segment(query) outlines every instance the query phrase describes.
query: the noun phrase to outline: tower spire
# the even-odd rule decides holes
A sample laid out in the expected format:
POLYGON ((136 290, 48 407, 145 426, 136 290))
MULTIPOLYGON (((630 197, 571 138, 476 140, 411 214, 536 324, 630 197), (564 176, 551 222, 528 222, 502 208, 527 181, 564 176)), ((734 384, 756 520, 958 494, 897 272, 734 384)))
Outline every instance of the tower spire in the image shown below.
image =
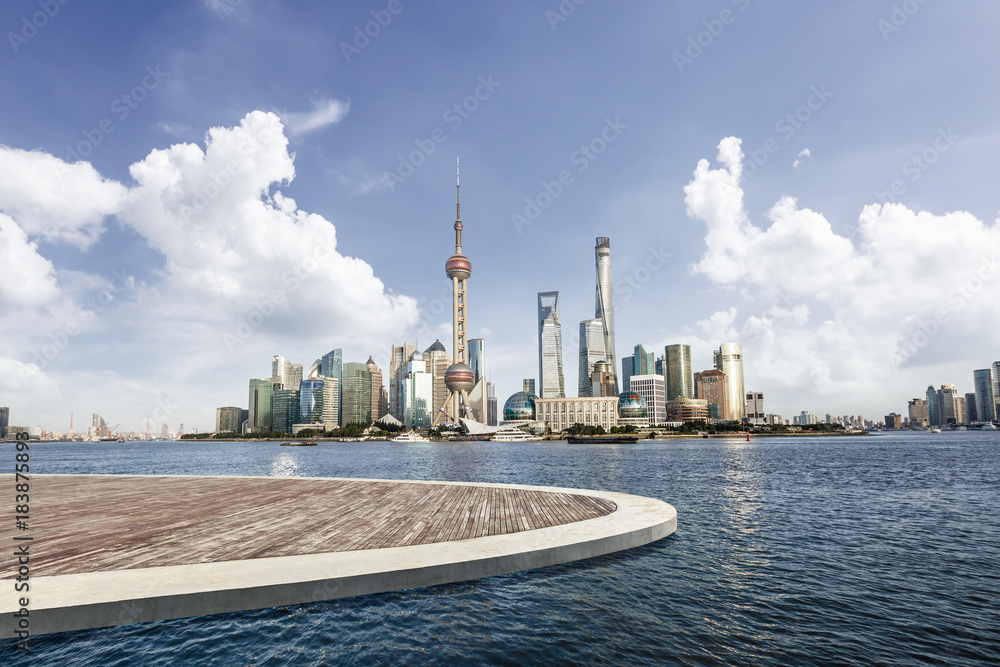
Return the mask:
POLYGON ((456 221, 454 227, 456 234, 456 254, 461 254, 461 233, 463 226, 460 217, 460 177, 459 158, 456 158, 456 221))

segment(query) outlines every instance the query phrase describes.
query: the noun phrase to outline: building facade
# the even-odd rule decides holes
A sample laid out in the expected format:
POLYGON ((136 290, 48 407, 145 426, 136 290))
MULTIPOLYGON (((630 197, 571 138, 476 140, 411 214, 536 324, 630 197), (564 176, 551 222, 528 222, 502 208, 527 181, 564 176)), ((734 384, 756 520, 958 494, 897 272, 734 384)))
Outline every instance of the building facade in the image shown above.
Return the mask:
POLYGON ((749 423, 755 425, 766 425, 766 414, 764 408, 764 396, 762 392, 756 392, 750 391, 745 394, 746 401, 745 416, 749 423))
POLYGON ((663 373, 665 377, 666 392, 667 400, 674 400, 678 398, 694 398, 693 374, 691 360, 691 350, 690 345, 680 344, 666 346, 664 350, 664 365, 663 373))
POLYGON ((485 341, 481 338, 474 338, 467 341, 468 364, 472 369, 474 377, 476 382, 485 377, 486 372, 485 355, 485 341))
POLYGON ((660 425, 667 421, 666 411, 665 382, 663 376, 651 372, 646 374, 631 376, 629 392, 637 394, 642 397, 647 407, 647 416, 649 425, 660 425))
POLYGON ((908 402, 908 417, 911 428, 926 427, 930 424, 929 417, 927 400, 918 398, 914 398, 908 402))
POLYGON ((374 422, 382 418, 387 412, 387 400, 385 400, 382 373, 370 355, 366 365, 371 381, 370 410, 370 421, 374 422))
POLYGON ((728 403, 728 386, 725 373, 719 370, 711 369, 696 374, 695 395, 697 399, 706 401, 708 413, 706 419, 728 421, 726 410, 728 403))
POLYGON ((343 411, 341 417, 342 425, 355 424, 366 424, 372 422, 372 377, 367 364, 352 362, 343 364, 343 373, 344 379, 342 393, 343 411))
POLYGON ((565 397, 565 388, 562 351, 561 323, 558 309, 559 291, 541 292, 537 294, 539 337, 539 382, 540 396, 544 398, 554 398, 565 397))
POLYGON ((709 404, 707 400, 701 399, 686 398, 682 397, 667 402, 666 407, 667 417, 667 421, 672 422, 698 422, 702 421, 707 423, 709 420, 709 404))
POLYGON ((617 412, 618 396, 611 397, 539 398, 535 400, 535 419, 545 422, 547 428, 553 433, 559 433, 575 424, 601 426, 607 431, 619 424, 617 412))
POLYGON ((422 428, 429 427, 433 420, 433 410, 434 388, 432 375, 426 371, 426 365, 420 353, 415 353, 405 369, 404 377, 402 381, 403 395, 403 423, 410 428, 422 428))
POLYGON ((300 422, 300 406, 301 394, 300 390, 286 390, 282 389, 272 392, 272 430, 278 432, 291 433, 293 425, 300 422))
POLYGON ((578 393, 580 397, 588 397, 592 395, 591 386, 591 374, 593 373, 595 364, 602 361, 606 362, 605 339, 602 321, 598 319, 583 320, 580 325, 578 393))
POLYGON ((994 393, 994 381, 992 368, 976 370, 973 373, 976 411, 976 417, 979 422, 991 422, 997 420, 996 405, 996 401, 994 393))
MULTIPOLYGON (((601 320, 604 342, 604 360, 609 364, 610 372, 614 375, 617 361, 615 339, 615 320, 612 271, 610 252, 610 239, 606 237, 597 237, 595 245, 596 277, 595 318, 601 320)), ((617 378, 612 378, 616 395, 618 390, 617 378)))
POLYGON ((399 421, 404 423, 403 414, 405 402, 402 381, 406 373, 406 368, 415 352, 415 344, 405 343, 401 346, 391 346, 390 351, 389 380, 389 413, 399 421))
POLYGON ((742 421, 745 415, 744 395, 745 397, 742 350, 742 345, 738 343, 724 343, 714 353, 714 367, 726 374, 726 402, 723 408, 723 419, 729 421, 742 421))
POLYGON ((445 383, 445 374, 448 368, 452 363, 452 358, 448 356, 445 346, 437 339, 433 344, 426 349, 423 354, 426 370, 432 376, 433 390, 434 396, 432 410, 435 416, 443 410, 449 392, 445 383))
POLYGON ((0 439, 6 438, 9 425, 9 407, 0 407, 0 439))
POLYGON ((216 412, 216 422, 215 433, 241 433, 241 421, 242 409, 239 407, 219 407, 216 412))
POLYGON ((270 380, 258 379, 249 379, 248 429, 250 433, 271 431, 272 426, 271 407, 274 384, 270 380))

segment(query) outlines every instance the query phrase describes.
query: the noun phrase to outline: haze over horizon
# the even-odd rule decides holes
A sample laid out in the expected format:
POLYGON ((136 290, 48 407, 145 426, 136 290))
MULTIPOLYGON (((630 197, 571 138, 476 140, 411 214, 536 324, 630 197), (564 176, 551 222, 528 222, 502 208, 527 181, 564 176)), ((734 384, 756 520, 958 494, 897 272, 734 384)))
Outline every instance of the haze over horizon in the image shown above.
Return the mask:
POLYGON ((986 2, 859 1, 813 6, 783 2, 635 3, 626 10, 592 1, 429 6, 402 0, 335 6, 311 0, 290 6, 271 0, 68 3, 15 0, 1 7, 0 215, 0 405, 11 407, 11 423, 66 431, 71 412, 84 427, 93 411, 125 429, 145 429, 146 414, 210 431, 217 406, 246 406, 248 378, 268 376, 274 353, 305 366, 332 348, 344 348, 344 362, 374 358, 386 373, 390 345, 416 341, 421 351, 439 337, 451 353, 450 288, 443 265, 453 250, 455 158, 461 157, 463 248, 472 263, 468 305, 470 337, 485 337, 488 370, 501 403, 538 369, 536 293, 559 290, 566 393, 576 395, 578 322, 594 316, 594 237, 611 237, 619 358, 639 343, 660 355, 665 344, 691 343, 695 370, 711 367, 711 350, 726 341, 744 344, 746 390, 764 391, 766 411, 789 417, 802 411, 882 417, 944 382, 972 392, 972 372, 1000 359, 1000 189, 999 47, 993 37, 1000 6, 986 2))

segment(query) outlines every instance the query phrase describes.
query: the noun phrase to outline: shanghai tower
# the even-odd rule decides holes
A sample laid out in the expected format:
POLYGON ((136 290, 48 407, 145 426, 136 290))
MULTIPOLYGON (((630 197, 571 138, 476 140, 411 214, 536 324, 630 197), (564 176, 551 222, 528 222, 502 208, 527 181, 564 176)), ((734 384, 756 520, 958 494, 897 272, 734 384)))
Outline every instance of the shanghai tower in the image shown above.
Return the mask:
MULTIPOLYGON (((595 251, 596 261, 596 294, 595 319, 600 319, 603 327, 606 359, 611 369, 615 369, 617 364, 616 360, 613 285, 610 251, 610 241, 608 237, 597 237, 595 251)), ((616 394, 618 390, 617 376, 613 380, 616 394)))

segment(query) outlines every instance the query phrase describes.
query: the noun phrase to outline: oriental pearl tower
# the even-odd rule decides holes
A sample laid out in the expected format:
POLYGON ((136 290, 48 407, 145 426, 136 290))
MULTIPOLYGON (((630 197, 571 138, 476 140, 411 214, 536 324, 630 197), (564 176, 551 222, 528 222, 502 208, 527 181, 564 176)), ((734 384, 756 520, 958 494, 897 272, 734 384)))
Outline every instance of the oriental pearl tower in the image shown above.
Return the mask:
POLYGON ((466 349, 466 308, 467 304, 466 283, 471 274, 471 261, 462 254, 461 240, 463 225, 460 218, 460 180, 457 162, 456 171, 456 220, 454 225, 456 242, 455 253, 447 261, 445 266, 446 274, 452 281, 453 291, 453 339, 454 363, 447 368, 444 376, 445 384, 449 392, 444 408, 435 419, 435 424, 444 416, 450 404, 450 416, 456 424, 468 409, 468 393, 475 387, 475 375, 473 369, 467 364, 466 349))

